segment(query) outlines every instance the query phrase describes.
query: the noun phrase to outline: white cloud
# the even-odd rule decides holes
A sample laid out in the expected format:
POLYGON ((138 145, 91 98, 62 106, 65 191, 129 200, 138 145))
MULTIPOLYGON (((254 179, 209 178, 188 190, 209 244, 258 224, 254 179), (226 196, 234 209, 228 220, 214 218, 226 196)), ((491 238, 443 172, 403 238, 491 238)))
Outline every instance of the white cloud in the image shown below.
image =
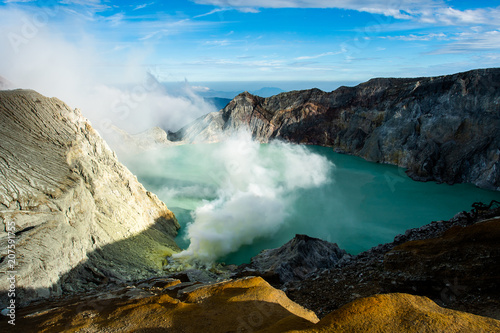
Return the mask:
MULTIPOLYGON (((153 49, 134 47, 129 52, 124 52, 120 58, 104 58, 103 44, 112 49, 115 44, 102 42, 85 31, 74 29, 80 25, 72 16, 65 18, 64 26, 73 32, 69 38, 58 29, 60 22, 45 20, 28 12, 0 7, 0 62, 0 74, 20 88, 33 89, 49 97, 57 97, 74 107, 81 108, 83 114, 91 120, 93 125, 105 136, 110 122, 132 133, 142 131, 154 126, 175 130, 203 114, 217 110, 192 91, 184 91, 183 96, 173 96, 167 93, 161 84, 151 75, 146 75, 150 70, 143 65, 153 49), (109 59, 115 61, 110 64, 109 59)), ((48 17, 53 12, 46 12, 48 17)))
POLYGON ((122 23, 125 18, 125 15, 122 13, 118 13, 116 14, 115 14, 106 18, 105 20, 109 22, 111 22, 110 23, 112 27, 116 27, 122 23))
POLYGON ((209 12, 192 17, 194 18, 198 18, 208 16, 217 13, 225 11, 230 10, 229 8, 216 8, 218 9, 214 9, 209 12))
POLYGON ((139 5, 138 5, 133 9, 134 11, 137 10, 143 9, 149 6, 154 4, 154 2, 149 2, 151 3, 146 3, 139 5))
POLYGON ((428 41, 438 39, 442 40, 449 39, 449 38, 446 34, 442 33, 430 33, 426 34, 413 34, 397 36, 384 36, 379 38, 386 39, 394 40, 411 41, 428 41))
POLYGON ((495 30, 491 31, 487 31, 482 33, 468 32, 457 34, 451 38, 456 41, 443 46, 437 50, 430 53, 433 54, 439 54, 462 53, 469 53, 481 51, 500 51, 500 30, 495 30))
POLYGON ((405 20, 414 20, 422 23, 433 24, 457 25, 468 24, 491 24, 498 25, 497 19, 500 15, 500 10, 496 8, 459 10, 448 6, 443 0, 424 0, 420 1, 414 0, 388 1, 389 2, 374 0, 252 0, 248 1, 244 0, 191 0, 194 2, 200 4, 217 6, 223 8, 233 8, 243 11, 249 11, 258 12, 258 8, 333 8, 344 9, 383 15, 405 20))
POLYGON ((303 56, 295 58, 295 60, 305 60, 321 58, 322 57, 335 55, 343 53, 340 51, 338 52, 330 52, 322 53, 317 55, 309 56, 303 56))
POLYGON ((231 41, 226 39, 224 40, 216 40, 206 41, 205 40, 204 45, 211 46, 216 46, 220 47, 229 45, 233 42, 231 41))
POLYGON ((109 5, 105 4, 100 0, 64 0, 57 2, 59 3, 65 5, 81 6, 89 9, 95 12, 100 12, 105 11, 111 8, 109 5))

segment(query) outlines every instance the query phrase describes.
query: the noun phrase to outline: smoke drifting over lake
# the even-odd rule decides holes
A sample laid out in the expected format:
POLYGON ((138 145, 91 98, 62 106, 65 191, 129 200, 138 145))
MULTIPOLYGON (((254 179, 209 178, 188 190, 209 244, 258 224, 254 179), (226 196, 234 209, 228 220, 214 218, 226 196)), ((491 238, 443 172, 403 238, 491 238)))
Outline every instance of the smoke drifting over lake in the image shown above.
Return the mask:
POLYGON ((224 167, 217 172, 212 172, 211 176, 218 184, 219 188, 216 199, 206 202, 192 213, 193 222, 187 226, 187 234, 190 244, 186 250, 173 257, 185 261, 209 265, 224 256, 239 249, 243 245, 247 245, 262 237, 270 237, 280 229, 291 210, 294 200, 292 193, 294 189, 315 187, 326 183, 333 164, 320 155, 309 152, 305 147, 279 142, 263 145, 252 140, 250 134, 243 132, 221 144, 214 152, 216 163, 224 167))

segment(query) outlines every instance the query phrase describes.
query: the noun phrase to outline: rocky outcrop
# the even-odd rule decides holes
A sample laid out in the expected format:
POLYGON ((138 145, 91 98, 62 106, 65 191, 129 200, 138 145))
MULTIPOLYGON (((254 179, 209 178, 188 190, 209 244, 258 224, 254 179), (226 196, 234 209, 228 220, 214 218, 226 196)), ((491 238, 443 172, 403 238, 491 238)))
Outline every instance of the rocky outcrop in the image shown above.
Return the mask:
POLYGON ((237 274, 242 275, 257 275, 264 276, 267 281, 271 282, 275 280, 279 284, 284 284, 293 281, 301 281, 319 270, 332 268, 347 254, 345 250, 340 249, 337 244, 332 243, 304 235, 296 235, 293 239, 279 248, 264 250, 256 256, 251 259, 251 263, 247 265, 240 265, 237 274))
POLYGON ((173 239, 179 226, 174 216, 160 200, 142 186, 126 167, 119 163, 114 154, 78 110, 72 110, 59 99, 47 98, 33 91, 15 90, 0 92, 0 218, 3 226, 0 232, 0 306, 4 306, 8 299, 5 295, 10 286, 6 274, 15 269, 16 301, 18 305, 37 298, 59 295, 64 291, 85 290, 110 281, 126 281, 162 273, 163 258, 178 249, 173 239))
POLYGON ((391 294, 377 295, 357 300, 324 317, 313 329, 298 330, 298 332, 411 332, 417 333, 424 332, 496 332, 500 330, 500 321, 440 307, 427 298, 405 294, 391 294))
MULTIPOLYGON (((173 279, 157 278, 113 290, 99 291, 69 299, 31 306, 20 311, 16 328, 23 332, 60 332, 64 331, 91 332, 214 332, 273 332, 430 332, 494 332, 500 330, 500 321, 440 307, 427 298, 405 294, 392 294, 378 295, 358 300, 335 311, 319 321, 314 313, 290 301, 283 292, 273 288, 261 278, 253 277, 209 285, 193 284, 189 285, 173 279)), ((7 324, 0 322, 0 328, 7 324)))
POLYGON ((433 180, 450 183, 469 182, 488 189, 500 190, 500 68, 475 70, 448 76, 403 79, 387 78, 374 79, 354 87, 341 87, 329 93, 316 89, 283 93, 266 99, 246 93, 239 94, 220 112, 207 115, 170 136, 172 140, 185 140, 189 142, 212 142, 221 140, 242 128, 248 128, 255 139, 266 142, 272 139, 281 139, 296 143, 319 145, 333 147, 336 151, 360 156, 370 161, 392 164, 407 168, 410 176, 418 180, 433 180))

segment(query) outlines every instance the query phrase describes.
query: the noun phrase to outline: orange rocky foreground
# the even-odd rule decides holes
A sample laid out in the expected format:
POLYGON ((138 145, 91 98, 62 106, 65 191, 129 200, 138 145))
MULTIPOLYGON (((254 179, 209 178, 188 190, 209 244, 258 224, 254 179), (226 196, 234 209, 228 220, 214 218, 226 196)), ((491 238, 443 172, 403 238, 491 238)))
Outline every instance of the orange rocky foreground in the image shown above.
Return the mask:
MULTIPOLYGON (((192 332, 396 332, 500 332, 500 321, 467 313, 441 308, 428 298, 397 293, 373 296, 357 300, 329 314, 320 321, 314 313, 289 300, 283 292, 272 287, 260 277, 251 277, 206 286, 200 284, 182 283, 178 280, 156 278, 135 286, 83 296, 69 300, 46 303, 42 306, 31 306, 19 311, 15 329, 20 332, 192 332)), ((7 324, 3 322, 0 327, 7 324)))

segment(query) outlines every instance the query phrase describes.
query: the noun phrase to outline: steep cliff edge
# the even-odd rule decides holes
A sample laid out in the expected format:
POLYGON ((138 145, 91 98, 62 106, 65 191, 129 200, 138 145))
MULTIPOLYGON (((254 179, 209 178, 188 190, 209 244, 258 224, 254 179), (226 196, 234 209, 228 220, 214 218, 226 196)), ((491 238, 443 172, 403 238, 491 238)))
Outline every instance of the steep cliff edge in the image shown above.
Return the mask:
POLYGON ((370 161, 392 164, 407 168, 410 176, 418 180, 432 180, 451 183, 469 182, 488 189, 500 190, 500 68, 491 68, 438 77, 401 79, 389 78, 374 79, 354 87, 343 87, 328 93, 316 89, 283 93, 266 99, 246 93, 240 94, 218 113, 211 113, 168 137, 173 140, 184 140, 188 142, 213 142, 221 140, 242 128, 248 128, 258 141, 267 142, 272 139, 281 139, 296 143, 330 146, 337 151, 360 156, 370 161))
POLYGON ((9 299, 4 295, 9 288, 9 282, 6 276, 11 271, 16 270, 16 302, 23 304, 33 299, 61 294, 63 290, 73 291, 84 290, 109 281, 126 281, 160 273, 164 256, 178 250, 174 240, 179 225, 174 216, 154 194, 147 192, 126 167, 119 163, 114 154, 78 110, 72 110, 58 99, 45 97, 33 91, 0 91, 0 216, 3 226, 0 232, 0 306, 9 299), (16 260, 12 268, 7 247, 14 243, 11 254, 16 260))

